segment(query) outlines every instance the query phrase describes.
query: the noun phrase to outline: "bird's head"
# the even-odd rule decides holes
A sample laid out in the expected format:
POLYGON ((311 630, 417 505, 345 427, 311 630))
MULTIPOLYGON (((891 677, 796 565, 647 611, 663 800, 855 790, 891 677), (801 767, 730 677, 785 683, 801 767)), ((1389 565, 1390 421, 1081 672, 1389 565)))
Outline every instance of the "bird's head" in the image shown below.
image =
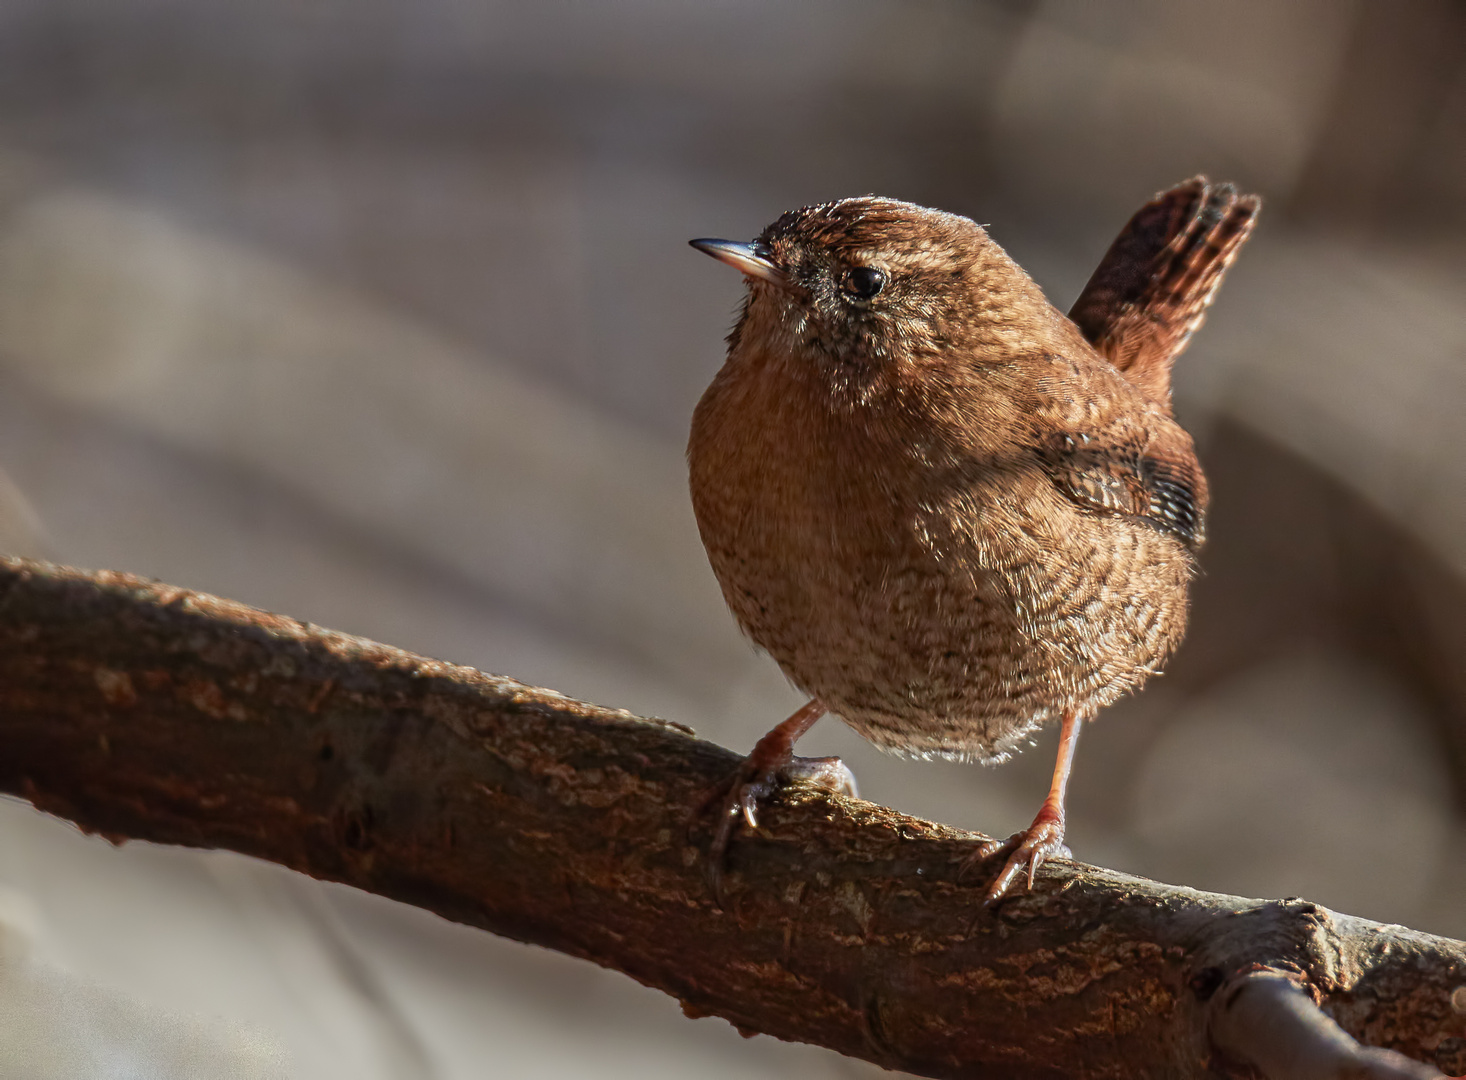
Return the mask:
POLYGON ((692 241, 693 246, 742 271, 751 285, 743 313, 730 341, 735 353, 741 345, 850 374, 886 368, 948 363, 956 355, 973 364, 1008 353, 1016 342, 1001 340, 1013 331, 1029 332, 1035 307, 1049 311, 1041 293, 1023 271, 971 219, 891 199, 866 196, 807 207, 784 214, 751 243, 706 239, 692 241))

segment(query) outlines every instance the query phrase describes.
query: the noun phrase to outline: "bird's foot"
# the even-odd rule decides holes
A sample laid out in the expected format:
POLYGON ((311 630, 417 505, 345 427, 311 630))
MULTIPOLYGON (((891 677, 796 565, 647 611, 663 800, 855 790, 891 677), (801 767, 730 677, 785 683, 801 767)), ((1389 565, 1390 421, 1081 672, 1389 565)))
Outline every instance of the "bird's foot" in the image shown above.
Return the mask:
POLYGON ((700 801, 692 819, 698 821, 712 806, 715 829, 705 865, 706 882, 721 908, 725 906, 724 875, 726 853, 740 818, 751 828, 757 828, 759 807, 785 783, 809 784, 831 792, 858 798, 857 783, 851 770, 837 757, 806 758, 789 755, 781 761, 765 762, 756 750, 726 779, 709 790, 700 801))
POLYGON ((811 758, 791 756, 787 763, 777 770, 777 779, 789 783, 803 783, 853 798, 859 798, 857 781, 853 773, 838 756, 811 758))
POLYGON ((1026 831, 1017 833, 1005 840, 992 840, 982 845, 969 860, 968 864, 987 859, 1009 848, 1014 848, 1002 871, 992 883, 984 899, 984 904, 991 904, 1002 898, 1023 872, 1027 869, 1027 888, 1032 889, 1037 872, 1046 860, 1053 857, 1072 859, 1072 852, 1064 843, 1064 822, 1061 814, 1057 814, 1046 804, 1026 831))
POLYGON ((725 908, 723 886, 724 857, 739 816, 756 828, 758 805, 776 790, 780 780, 805 780, 834 791, 855 792, 854 777, 837 758, 798 758, 793 755, 793 744, 827 711, 819 699, 813 699, 764 735, 738 769, 724 781, 705 794, 694 811, 692 822, 696 821, 710 805, 717 807, 716 826, 705 869, 708 885, 719 906, 725 908))

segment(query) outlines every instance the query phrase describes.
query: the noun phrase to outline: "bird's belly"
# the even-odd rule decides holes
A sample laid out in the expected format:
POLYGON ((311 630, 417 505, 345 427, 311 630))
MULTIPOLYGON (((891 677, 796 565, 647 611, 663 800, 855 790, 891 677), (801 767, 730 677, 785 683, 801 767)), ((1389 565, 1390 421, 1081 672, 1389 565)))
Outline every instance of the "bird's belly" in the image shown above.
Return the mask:
POLYGON ((715 512, 698 511, 709 556, 730 607, 747 634, 773 657, 792 680, 881 748, 910 755, 1000 760, 1039 726, 1072 708, 1088 714, 1142 683, 1165 660, 1184 630, 1189 560, 1176 542, 1139 523, 1068 512, 1067 502, 1028 508, 972 501, 970 490, 963 493, 964 513, 942 506, 934 517, 919 506, 841 507, 839 513, 824 513, 817 497, 799 502, 754 488, 741 500, 724 498, 715 512), (1037 521, 1069 531, 1063 545, 1047 544, 1037 521))

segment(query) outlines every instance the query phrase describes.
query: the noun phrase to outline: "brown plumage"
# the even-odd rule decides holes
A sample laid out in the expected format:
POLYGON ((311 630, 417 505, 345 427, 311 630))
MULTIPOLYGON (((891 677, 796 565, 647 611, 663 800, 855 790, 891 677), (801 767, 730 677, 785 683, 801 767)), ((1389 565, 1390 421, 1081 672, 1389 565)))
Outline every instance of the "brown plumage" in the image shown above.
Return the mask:
MULTIPOLYGON (((828 709, 886 751, 1000 762, 1045 722, 1063 720, 1060 760, 1050 797, 989 892, 992 899, 1063 846, 1063 791, 1079 723, 1159 670, 1184 635, 1194 551, 1203 541, 1207 490, 1189 437, 1169 413, 1169 361, 1195 325, 1250 223, 1223 229, 1238 201, 1228 188, 1219 225, 1206 184, 1192 181, 1140 211, 1076 306, 1103 356, 983 230, 966 218, 878 197, 855 198, 789 212, 749 245, 697 240, 695 245, 743 270, 751 286, 724 365, 695 410, 689 446, 692 501, 713 569, 740 625, 814 701, 764 738, 726 791, 710 863, 715 880, 739 810, 752 822, 757 802, 791 766, 793 741, 828 709)), ((831 763, 816 763, 826 783, 842 780, 831 763)))
POLYGON ((1160 194, 1133 216, 1113 243, 1068 314, 1093 346, 1151 398, 1170 404, 1170 366, 1200 326, 1225 273, 1253 229, 1260 204, 1258 196, 1240 196, 1231 184, 1210 185, 1204 176, 1198 176, 1160 194))

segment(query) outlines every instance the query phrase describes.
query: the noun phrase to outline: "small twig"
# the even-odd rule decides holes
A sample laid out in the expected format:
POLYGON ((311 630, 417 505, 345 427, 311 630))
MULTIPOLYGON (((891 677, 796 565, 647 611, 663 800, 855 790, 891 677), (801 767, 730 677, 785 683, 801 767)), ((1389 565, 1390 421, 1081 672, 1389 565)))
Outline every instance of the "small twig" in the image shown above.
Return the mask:
POLYGON ((186 590, 112 573, 91 574, 19 559, 0 559, 0 788, 111 838, 230 848, 430 909, 446 917, 590 959, 675 995, 689 1012, 933 1077, 1213 1078, 1230 1060, 1246 1073, 1316 1060, 1373 1062, 1379 1055, 1345 1048, 1334 1028, 1297 1019, 1298 1000, 1242 975, 1262 968, 1285 973, 1353 1038, 1466 1073, 1466 1016, 1451 1005, 1466 996, 1466 944, 1335 914, 1299 900, 1267 902, 1196 892, 1062 860, 1046 864, 1033 888, 987 909, 980 902, 997 860, 964 877, 959 871, 984 838, 810 787, 779 795, 729 847, 723 910, 705 884, 706 831, 686 828, 698 798, 742 760, 671 723, 641 719, 186 590))
POLYGON ((1269 1080, 1440 1080, 1443 1073, 1391 1050, 1361 1045, 1320 1009, 1294 978, 1280 972, 1260 970, 1234 977, 1212 1000, 1208 1027, 1217 1048, 1236 1061, 1257 1066, 1269 1080))

